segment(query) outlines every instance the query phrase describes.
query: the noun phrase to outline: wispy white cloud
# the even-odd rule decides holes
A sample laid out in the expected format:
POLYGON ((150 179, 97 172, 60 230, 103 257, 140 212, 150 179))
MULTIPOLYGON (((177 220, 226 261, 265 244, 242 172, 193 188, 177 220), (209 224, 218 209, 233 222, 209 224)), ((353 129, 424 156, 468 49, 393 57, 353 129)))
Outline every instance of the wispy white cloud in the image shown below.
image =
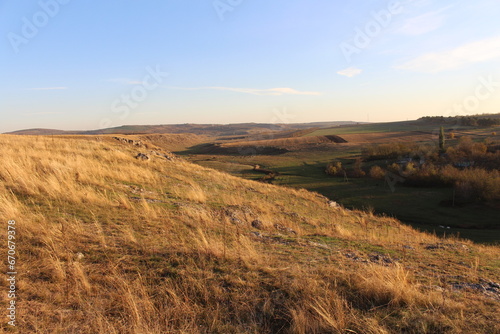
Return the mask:
POLYGON ((46 115, 63 114, 63 112, 36 112, 34 113, 24 113, 24 115, 31 116, 46 115))
POLYGON ((355 67, 351 67, 344 69, 337 72, 337 74, 348 77, 353 77, 358 75, 362 73, 363 70, 355 67))
POLYGON ((249 94, 256 95, 270 96, 293 95, 321 95, 321 93, 319 92, 299 91, 292 88, 283 87, 283 88, 260 89, 248 88, 219 87, 217 86, 210 86, 206 87, 195 87, 191 88, 187 87, 166 87, 171 89, 192 90, 212 90, 229 91, 249 94))
POLYGON ((410 18, 407 19, 395 32, 406 35, 410 35, 414 36, 426 34, 427 33, 438 29, 443 26, 445 22, 447 17, 444 12, 454 6, 448 6, 441 9, 410 18))
POLYGON ((66 87, 42 87, 38 88, 30 88, 27 90, 65 90, 69 88, 66 87))
POLYGON ((397 69, 409 70, 419 72, 434 73, 448 70, 452 70, 460 68, 468 64, 477 63, 494 60, 500 60, 500 36, 485 39, 463 45, 453 49, 437 52, 427 53, 399 65, 393 66, 397 69))

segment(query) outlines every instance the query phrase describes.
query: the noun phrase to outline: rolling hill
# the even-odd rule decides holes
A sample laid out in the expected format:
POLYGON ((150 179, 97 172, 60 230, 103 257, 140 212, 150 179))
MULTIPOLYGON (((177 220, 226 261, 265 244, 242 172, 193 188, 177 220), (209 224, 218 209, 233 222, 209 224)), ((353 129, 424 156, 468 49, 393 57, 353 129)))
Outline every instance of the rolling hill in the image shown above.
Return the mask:
POLYGON ((259 123, 223 124, 182 124, 160 125, 127 125, 118 127, 86 131, 68 131, 48 129, 30 129, 14 131, 6 134, 23 135, 75 135, 73 134, 86 135, 119 134, 169 134, 190 133, 200 135, 222 136, 241 135, 249 135, 262 132, 273 132, 288 131, 292 132, 312 128, 319 128, 332 127, 351 124, 355 124, 355 122, 336 121, 332 122, 294 123, 283 124, 259 123))

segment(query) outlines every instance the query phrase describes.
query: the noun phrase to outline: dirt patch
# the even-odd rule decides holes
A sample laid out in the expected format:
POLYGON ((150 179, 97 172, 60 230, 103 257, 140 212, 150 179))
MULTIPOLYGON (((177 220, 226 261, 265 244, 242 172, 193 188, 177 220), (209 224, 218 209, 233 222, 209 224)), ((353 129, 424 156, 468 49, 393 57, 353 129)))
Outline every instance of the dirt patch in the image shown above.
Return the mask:
POLYGON ((336 135, 326 135, 325 137, 329 140, 335 143, 347 143, 348 141, 341 137, 336 135))

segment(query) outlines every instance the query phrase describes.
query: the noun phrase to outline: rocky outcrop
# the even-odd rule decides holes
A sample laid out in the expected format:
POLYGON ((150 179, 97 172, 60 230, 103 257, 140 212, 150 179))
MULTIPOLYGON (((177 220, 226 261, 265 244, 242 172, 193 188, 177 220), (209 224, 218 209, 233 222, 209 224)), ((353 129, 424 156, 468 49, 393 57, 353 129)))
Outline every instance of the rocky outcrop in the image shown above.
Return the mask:
POLYGON ((141 142, 143 141, 137 140, 129 139, 121 137, 113 137, 113 139, 117 140, 125 144, 129 144, 140 147, 142 147, 145 145, 141 142))

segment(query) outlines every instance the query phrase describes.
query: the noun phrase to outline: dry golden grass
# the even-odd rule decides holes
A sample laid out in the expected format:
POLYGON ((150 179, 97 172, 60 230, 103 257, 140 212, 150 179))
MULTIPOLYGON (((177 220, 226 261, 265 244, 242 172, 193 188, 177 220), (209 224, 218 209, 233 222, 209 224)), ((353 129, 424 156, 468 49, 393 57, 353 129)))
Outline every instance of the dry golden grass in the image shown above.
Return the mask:
MULTIPOLYGON (((288 189, 241 179, 180 160, 171 161, 155 156, 148 162, 136 160, 135 155, 146 150, 111 140, 97 140, 91 137, 29 137, 0 135, 0 149, 3 159, 0 171, 0 216, 3 222, 15 218, 18 235, 18 333, 344 333, 500 333, 498 309, 500 302, 478 291, 452 289, 453 282, 476 283, 485 280, 500 281, 499 247, 479 245, 456 239, 440 239, 435 236, 418 232, 392 218, 379 217, 364 212, 330 208, 325 198, 307 191, 288 189), (259 230, 250 225, 255 219, 263 222, 259 230), (374 254, 383 260, 373 260, 374 254)), ((5 310, 6 296, 2 294, 1 305, 5 310)), ((5 324, 1 324, 4 331, 13 331, 5 324)), ((6 282, 2 281, 0 286, 5 292, 6 282)))

